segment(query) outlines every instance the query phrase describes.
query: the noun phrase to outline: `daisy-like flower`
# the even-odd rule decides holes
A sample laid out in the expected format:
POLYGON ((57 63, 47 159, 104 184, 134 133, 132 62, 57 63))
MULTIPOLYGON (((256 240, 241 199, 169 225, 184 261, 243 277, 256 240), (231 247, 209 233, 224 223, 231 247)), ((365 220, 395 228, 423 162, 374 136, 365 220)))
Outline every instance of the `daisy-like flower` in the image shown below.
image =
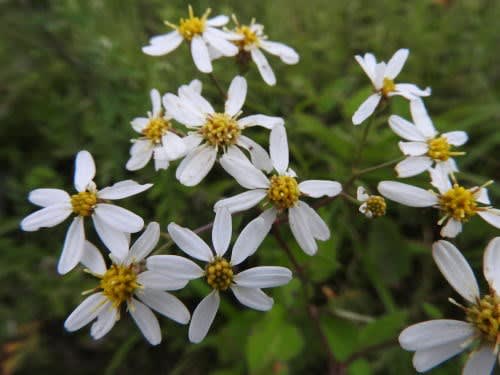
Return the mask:
POLYGON ((236 76, 232 81, 229 88, 224 112, 215 112, 211 104, 198 93, 187 86, 179 88, 179 96, 172 94, 166 94, 163 98, 164 105, 168 112, 172 114, 175 120, 193 130, 188 136, 183 138, 186 145, 187 154, 178 167, 176 173, 177 179, 186 186, 195 186, 209 173, 215 162, 219 152, 224 153, 234 151, 233 154, 240 153, 238 146, 249 152, 253 162, 261 168, 268 170, 272 167, 267 152, 258 144, 242 134, 247 127, 260 126, 271 129, 275 126, 284 124, 283 119, 259 114, 239 118, 247 93, 247 82, 242 76, 236 76))
POLYGON ((468 138, 467 133, 463 131, 455 131, 439 134, 434 127, 432 122, 421 99, 417 99, 410 102, 410 108, 414 124, 396 115, 391 115, 389 119, 389 124, 393 131, 401 137, 410 142, 399 142, 399 146, 402 152, 409 157, 397 164, 396 169, 399 177, 409 177, 417 175, 429 169, 435 164, 439 164, 449 173, 458 171, 455 160, 451 157, 466 154, 463 152, 452 151, 452 146, 460 146, 466 143, 468 138))
POLYGON ((233 14, 233 19, 237 26, 234 31, 238 34, 242 36, 242 39, 233 41, 236 46, 238 46, 239 52, 236 57, 238 61, 245 64, 251 59, 256 64, 260 74, 264 81, 269 85, 276 85, 276 78, 274 73, 261 49, 280 58, 285 64, 297 64, 299 61, 299 56, 294 49, 284 44, 267 40, 267 35, 264 34, 264 26, 260 24, 255 23, 255 19, 252 20, 250 25, 241 25, 233 14))
POLYGON ((122 181, 104 189, 98 190, 93 180, 95 173, 95 163, 89 151, 81 151, 77 154, 75 163, 74 186, 78 193, 71 195, 61 189, 44 188, 33 190, 29 195, 28 199, 33 203, 43 208, 27 216, 21 223, 21 228, 26 231, 36 231, 43 227, 52 227, 62 222, 73 213, 75 216, 67 232, 62 252, 58 264, 58 272, 63 275, 73 269, 78 263, 84 254, 85 235, 84 226, 84 218, 92 217, 95 229, 101 239, 115 256, 123 256, 128 247, 128 234, 140 231, 144 225, 143 219, 137 215, 123 208, 107 203, 112 200, 125 198, 142 192, 150 188, 152 184, 141 185, 131 180, 122 181))
POLYGON ((363 213, 367 218, 376 218, 385 215, 386 211, 386 204, 385 200, 382 196, 376 195, 372 195, 368 194, 365 188, 360 186, 357 190, 357 200, 363 203, 361 205, 359 208, 359 212, 363 213))
POLYGON ((204 270, 192 261, 181 256, 169 255, 162 255, 152 256, 146 261, 149 269, 181 279, 188 280, 204 277, 206 282, 213 290, 198 305, 193 313, 188 334, 190 341, 196 343, 201 342, 206 335, 214 319, 220 304, 220 293, 230 289, 238 301, 244 305, 257 310, 266 311, 272 308, 274 301, 260 289, 280 286, 288 283, 292 277, 291 271, 285 267, 269 266, 254 267, 237 273, 236 268, 257 250, 265 236, 263 219, 259 218, 255 219, 244 228, 234 244, 230 260, 224 257, 230 244, 232 226, 230 213, 223 209, 217 213, 212 232, 213 251, 200 237, 190 230, 173 223, 169 224, 168 231, 172 239, 182 251, 196 259, 207 263, 204 270))
POLYGON ((377 63, 374 54, 367 53, 363 56, 356 55, 355 58, 372 82, 375 92, 365 100, 354 114, 352 120, 354 125, 359 125, 374 112, 380 101, 396 95, 402 96, 409 100, 424 96, 429 96, 431 93, 430 87, 422 90, 413 84, 405 83, 395 83, 394 80, 400 72, 405 63, 409 53, 409 49, 399 49, 392 57, 387 64, 384 62, 377 63))
POLYGON ((427 190, 407 184, 393 181, 383 181, 379 183, 378 188, 379 192, 386 198, 411 207, 434 207, 440 210, 443 215, 437 224, 441 225, 446 222, 441 231, 441 237, 455 238, 462 230, 462 224, 470 219, 477 214, 482 217, 485 221, 494 226, 500 229, 500 210, 487 206, 480 206, 477 204, 482 204, 489 205, 490 203, 486 187, 494 181, 489 181, 481 186, 477 186, 470 188, 466 188, 458 184, 454 178, 452 183, 447 172, 439 164, 437 167, 429 170, 431 175, 432 185, 437 188, 438 192, 427 190))
POLYGON ((144 232, 122 258, 112 256, 113 262, 108 269, 101 254, 91 243, 87 241, 85 255, 82 259, 82 263, 87 267, 88 272, 100 279, 99 286, 89 292, 95 292, 86 298, 70 315, 63 324, 68 331, 75 331, 94 321, 91 327, 91 334, 94 339, 100 339, 109 332, 120 317, 122 306, 126 303, 127 309, 144 336, 153 346, 161 343, 161 330, 157 319, 151 309, 181 324, 188 324, 191 314, 179 299, 166 291, 171 291, 181 289, 187 284, 187 280, 175 279, 145 268, 146 258, 157 244, 160 234, 159 224, 154 222, 149 224, 144 232))
POLYGON ((289 153, 285 126, 277 126, 271 131, 270 142, 270 152, 273 165, 276 173, 268 177, 260 170, 255 167, 248 159, 239 158, 229 154, 222 157, 220 162, 223 168, 236 179, 238 183, 249 191, 218 201, 215 205, 215 210, 225 207, 232 213, 248 209, 264 201, 271 206, 260 215, 266 222, 266 234, 270 229, 278 214, 288 209, 288 216, 291 230, 299 245, 307 254, 314 255, 318 249, 316 240, 326 241, 330 236, 330 230, 320 216, 306 203, 300 200, 303 196, 317 198, 324 196, 332 197, 338 195, 342 189, 341 184, 335 181, 317 180, 309 180, 298 183, 296 174, 289 166, 289 153))
POLYGON ((146 54, 153 56, 161 56, 169 53, 178 47, 184 40, 190 44, 191 52, 196 67, 203 73, 212 73, 212 67, 211 58, 209 52, 209 47, 224 56, 235 56, 238 52, 238 48, 230 41, 241 39, 242 35, 221 30, 217 28, 227 24, 229 20, 228 16, 221 15, 208 19, 211 9, 207 9, 204 14, 200 17, 195 16, 192 7, 189 5, 189 17, 186 19, 181 18, 178 26, 169 22, 165 22, 166 25, 174 29, 174 31, 162 35, 156 36, 150 39, 150 45, 143 47, 142 51, 146 54))
POLYGON ((484 254, 483 265, 483 272, 490 288, 489 293, 481 297, 478 284, 472 270, 466 260, 457 248, 449 242, 441 240, 433 244, 433 257, 441 272, 456 292, 466 300, 468 306, 462 306, 450 299, 450 301, 462 308, 465 314, 465 321, 445 319, 434 320, 418 323, 407 328, 399 335, 399 342, 403 349, 416 352, 413 358, 413 365, 418 372, 425 372, 472 346, 475 348, 469 357, 461 374, 468 375, 490 375, 498 357, 500 341, 500 266, 500 237, 495 237, 488 245, 484 254))

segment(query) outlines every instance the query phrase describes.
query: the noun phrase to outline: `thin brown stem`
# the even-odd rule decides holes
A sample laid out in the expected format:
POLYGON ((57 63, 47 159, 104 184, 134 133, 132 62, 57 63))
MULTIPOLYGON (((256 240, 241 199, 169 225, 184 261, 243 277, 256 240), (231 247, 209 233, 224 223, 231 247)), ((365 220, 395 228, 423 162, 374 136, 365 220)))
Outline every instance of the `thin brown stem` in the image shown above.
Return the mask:
POLYGON ((225 101, 227 98, 227 94, 220 84, 215 75, 213 74, 215 73, 209 73, 209 76, 212 82, 213 82, 220 94, 223 98, 225 101))

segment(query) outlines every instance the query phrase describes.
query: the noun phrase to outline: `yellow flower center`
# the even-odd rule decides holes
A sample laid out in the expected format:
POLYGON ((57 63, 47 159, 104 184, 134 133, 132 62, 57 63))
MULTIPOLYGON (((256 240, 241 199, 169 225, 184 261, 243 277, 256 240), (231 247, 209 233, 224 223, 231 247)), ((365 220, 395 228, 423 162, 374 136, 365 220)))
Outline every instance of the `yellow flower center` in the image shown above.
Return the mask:
POLYGON ((484 341, 496 344, 498 342, 500 323, 500 297, 494 294, 490 294, 485 296, 474 305, 465 309, 466 313, 466 318, 468 322, 475 326, 484 341))
POLYGON ((192 40, 192 38, 203 33, 205 29, 205 24, 208 17, 211 11, 209 7, 201 17, 195 17, 191 5, 189 5, 189 18, 185 19, 181 18, 179 22, 179 26, 174 25, 168 22, 165 22, 167 25, 175 29, 182 35, 185 40, 190 41, 192 40))
POLYGON ((395 91, 395 84, 393 80, 388 78, 384 78, 383 81, 383 85, 381 91, 382 95, 386 97, 392 92, 395 91))
POLYGON ((157 117, 149 120, 148 125, 144 128, 142 132, 146 138, 150 140, 154 143, 160 143, 163 135, 168 131, 171 126, 170 122, 161 117, 157 117))
POLYGON ((235 31, 239 34, 243 36, 243 39, 234 42, 240 49, 244 49, 246 46, 250 46, 255 44, 259 42, 259 38, 255 32, 251 30, 252 29, 248 26, 243 25, 236 28, 235 31))
POLYGON ((100 282, 100 287, 103 291, 103 294, 112 302, 114 307, 119 307, 122 303, 131 299, 134 292, 141 287, 137 280, 137 274, 134 265, 126 266, 113 264, 106 272, 103 276, 100 282))
POLYGON ((89 216, 93 213, 93 210, 97 203, 97 197, 95 193, 84 191, 85 192, 80 192, 71 196, 71 203, 73 211, 76 214, 84 217, 89 216))
POLYGON ((227 290, 230 286, 233 280, 233 271, 231 266, 229 262, 225 259, 221 257, 217 257, 217 258, 206 266, 205 270, 205 274, 207 282, 212 288, 221 291, 227 290))
POLYGON ((464 222, 476 214, 479 209, 478 207, 472 191, 456 184, 454 184, 452 188, 439 197, 439 203, 441 210, 445 212, 448 216, 452 217, 456 220, 464 222))
POLYGON ((386 204, 385 199, 381 196, 375 195, 371 195, 366 201, 366 208, 372 215, 372 217, 377 217, 384 216, 386 212, 386 204))
POLYGON ((270 180, 270 186, 267 192, 267 196, 273 205, 280 210, 286 209, 294 206, 299 199, 300 193, 297 182, 295 178, 290 176, 277 175, 273 175, 270 180))
POLYGON ((229 146, 236 143, 241 132, 237 122, 235 119, 224 113, 215 113, 208 116, 206 123, 201 128, 199 131, 203 137, 210 145, 217 146, 229 146))
POLYGON ((434 160, 447 161, 451 154, 450 151, 451 146, 445 137, 441 136, 427 141, 428 146, 428 150, 427 155, 434 160))

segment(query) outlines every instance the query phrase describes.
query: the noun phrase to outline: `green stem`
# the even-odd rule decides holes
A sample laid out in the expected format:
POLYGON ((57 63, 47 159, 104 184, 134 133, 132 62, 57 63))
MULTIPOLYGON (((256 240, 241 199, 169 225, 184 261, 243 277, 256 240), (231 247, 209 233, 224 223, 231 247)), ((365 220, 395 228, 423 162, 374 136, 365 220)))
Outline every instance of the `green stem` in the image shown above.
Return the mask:
POLYGON ((209 73, 209 76, 211 80, 214 84, 222 97, 225 101, 227 98, 227 94, 220 84, 215 75, 213 74, 215 73, 209 73))

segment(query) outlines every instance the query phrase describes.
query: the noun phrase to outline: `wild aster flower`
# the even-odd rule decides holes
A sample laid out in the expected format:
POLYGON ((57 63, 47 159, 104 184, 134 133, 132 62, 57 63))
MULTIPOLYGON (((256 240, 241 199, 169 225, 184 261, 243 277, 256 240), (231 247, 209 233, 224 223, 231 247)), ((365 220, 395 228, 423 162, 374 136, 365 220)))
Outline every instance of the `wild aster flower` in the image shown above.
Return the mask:
POLYGON ((368 218, 376 218, 385 215, 386 211, 386 203, 384 198, 380 196, 376 195, 369 195, 364 187, 359 186, 357 190, 357 200, 363 203, 361 205, 358 210, 368 218))
POLYGON ((380 101, 384 98, 386 99, 392 96, 399 95, 404 97, 409 100, 413 100, 423 96, 428 96, 432 93, 429 87, 424 90, 419 89, 416 85, 405 83, 395 83, 394 80, 400 72, 405 63, 409 53, 409 49, 399 49, 387 63, 383 62, 377 63, 374 54, 367 53, 363 56, 356 55, 355 58, 372 82, 375 92, 365 100, 354 114, 352 120, 354 125, 359 125, 374 112, 380 101))
POLYGON ((260 74, 264 81, 269 85, 276 85, 276 78, 274 73, 261 49, 273 55, 277 56, 286 64, 297 64, 299 61, 299 56, 294 49, 281 43, 271 41, 267 40, 268 36, 264 34, 264 26, 260 24, 255 23, 255 19, 252 20, 250 25, 241 25, 233 14, 234 21, 236 24, 235 33, 242 36, 242 39, 233 41, 240 51, 236 57, 239 63, 246 64, 251 58, 256 65, 260 74))
POLYGON ((417 175, 427 170, 434 165, 440 164, 444 170, 450 173, 458 171, 456 164, 452 156, 456 156, 466 154, 463 152, 452 151, 452 146, 460 146, 467 142, 468 137, 466 132, 462 131, 455 131, 444 133, 439 135, 427 113, 423 101, 420 99, 410 101, 410 108, 414 124, 396 115, 389 116, 389 124, 393 131, 401 137, 410 142, 399 142, 399 146, 402 152, 408 157, 395 167, 399 177, 409 177, 417 175))
POLYGON ((123 256, 128 246, 128 234, 137 232, 143 228, 144 224, 143 219, 137 215, 123 208, 107 203, 109 200, 122 199, 142 192, 150 188, 152 184, 141 185, 131 180, 122 181, 104 189, 98 190, 93 180, 95 173, 95 163, 89 151, 80 151, 76 157, 75 165, 74 184, 77 194, 70 195, 66 192, 59 189, 45 188, 33 190, 29 195, 29 201, 43 208, 27 216, 21 223, 21 228, 26 231, 36 231, 43 227, 52 227, 62 222, 73 213, 75 216, 67 232, 61 256, 58 263, 58 273, 64 274, 70 271, 78 264, 84 252, 85 235, 84 228, 84 218, 92 217, 95 229, 101 239, 115 256, 123 256))
POLYGON ((459 250, 452 243, 442 240, 436 242, 433 246, 433 257, 441 272, 450 284, 467 302, 467 306, 462 306, 450 299, 450 301, 462 308, 465 314, 465 321, 445 319, 431 320, 413 325, 405 329, 399 336, 399 342, 403 349, 416 352, 413 358, 413 365, 418 372, 425 372, 474 345, 475 349, 469 356, 462 373, 466 375, 486 375, 491 374, 498 356, 500 341, 500 296, 498 292, 500 285, 500 237, 495 237, 488 245, 484 253, 483 266, 483 273, 490 287, 489 293, 481 297, 476 279, 471 268, 459 250))
POLYGON ((378 188, 379 192, 385 197, 402 204, 412 207, 434 207, 440 210, 443 215, 437 224, 442 225, 445 221, 446 223, 441 230, 441 236, 453 238, 457 236, 462 230, 462 224, 466 222, 477 214, 482 217, 485 221, 494 226, 500 229, 500 210, 486 206, 478 206, 479 202, 488 206, 490 203, 486 187, 494 181, 490 181, 480 186, 473 187, 468 189, 458 184, 453 177, 453 185, 446 170, 443 170, 439 165, 435 168, 430 170, 432 185, 437 188, 438 192, 425 190, 411 185, 393 181, 383 181, 379 183, 378 188))
POLYGON ((284 124, 283 119, 259 114, 239 118, 247 93, 247 82, 243 77, 237 76, 232 81, 229 88, 224 112, 215 112, 211 104, 198 93, 188 87, 180 87, 178 96, 171 94, 166 94, 163 99, 164 105, 168 112, 179 122, 193 130, 188 136, 183 138, 187 150, 187 154, 178 167, 176 173, 177 179, 186 186, 195 186, 209 173, 215 162, 219 152, 224 153, 233 151, 234 155, 243 155, 237 147, 241 147, 249 152, 253 162, 264 169, 271 169, 271 164, 267 152, 255 142, 242 134, 247 127, 260 126, 271 129, 275 126, 284 124))
POLYGON ((238 183, 249 191, 218 201, 214 207, 215 210, 225 207, 232 213, 249 209, 264 200, 270 205, 260 216, 266 221, 266 234, 270 229, 278 214, 287 210, 291 230, 299 245, 307 254, 314 255, 318 248, 315 240, 326 241, 330 236, 330 230, 320 216, 306 203, 299 199, 305 196, 316 198, 324 196, 332 197, 338 195, 342 189, 341 184, 335 181, 319 180, 309 180, 298 183, 297 176, 293 170, 289 168, 289 155, 287 138, 284 126, 277 126, 271 131, 270 142, 270 152, 273 165, 276 173, 268 177, 246 159, 234 157, 230 154, 223 156, 220 162, 223 168, 236 179, 238 183))
POLYGON ((154 222, 149 224, 144 232, 122 258, 112 256, 113 264, 107 269, 102 255, 92 244, 87 241, 85 255, 82 259, 82 263, 88 268, 88 272, 100 279, 99 286, 89 292, 95 292, 86 298, 70 315, 63 324, 68 331, 75 331, 94 321, 91 327, 91 334, 94 339, 100 339, 109 332, 120 317, 122 306, 126 303, 127 309, 146 339, 153 345, 161 343, 161 330, 157 319, 151 309, 181 324, 188 324, 190 317, 190 313, 181 301, 167 291, 182 289, 188 282, 184 280, 175 279, 145 268, 146 258, 154 248, 159 240, 160 233, 159 224, 154 222))
POLYGON ((156 36, 150 39, 150 45, 143 47, 142 51, 146 54, 153 56, 161 56, 169 53, 178 47, 184 40, 190 44, 191 52, 195 65, 201 72, 206 73, 212 72, 212 66, 209 48, 214 49, 220 54, 224 56, 235 56, 238 52, 238 48, 229 41, 243 38, 240 35, 220 30, 219 27, 226 25, 229 20, 228 16, 221 15, 208 19, 211 9, 207 9, 204 14, 200 17, 195 16, 192 7, 189 5, 189 17, 186 19, 181 18, 178 26, 169 22, 165 22, 166 25, 174 29, 174 31, 162 35, 156 36))
POLYGON ((172 239, 182 251, 194 258, 207 263, 204 270, 192 261, 181 256, 169 255, 159 255, 150 257, 146 263, 149 269, 181 279, 188 280, 204 277, 208 285, 213 289, 198 305, 193 313, 188 334, 190 341, 196 343, 201 342, 206 335, 214 319, 220 304, 220 293, 230 289, 238 301, 244 305, 253 309, 264 311, 271 309, 274 303, 273 299, 266 295, 261 289, 279 286, 286 284, 291 280, 292 274, 290 270, 284 267, 266 266, 255 267, 239 272, 235 271, 237 267, 256 251, 265 236, 263 219, 255 219, 244 228, 234 244, 230 260, 225 257, 229 246, 232 228, 230 213, 223 209, 217 213, 212 232, 213 251, 204 241, 193 232, 174 223, 169 224, 168 231, 172 239))

